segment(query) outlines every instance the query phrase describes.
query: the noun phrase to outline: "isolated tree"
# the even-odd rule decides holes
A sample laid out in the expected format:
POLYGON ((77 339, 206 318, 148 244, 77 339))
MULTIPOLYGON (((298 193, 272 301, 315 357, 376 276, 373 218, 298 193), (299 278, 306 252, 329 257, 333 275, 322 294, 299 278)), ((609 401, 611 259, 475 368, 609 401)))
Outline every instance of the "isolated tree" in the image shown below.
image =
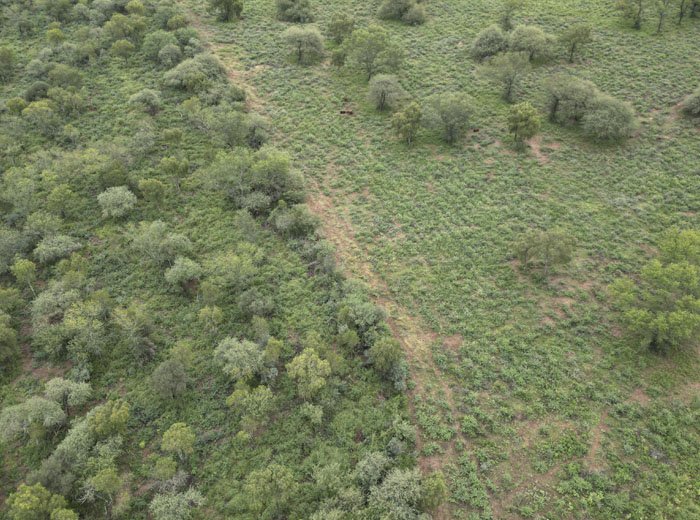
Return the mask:
POLYGON ((558 74, 546 79, 545 86, 547 94, 548 115, 550 121, 562 123, 575 123, 580 122, 594 98, 599 95, 598 89, 592 82, 584 80, 565 74, 558 74))
POLYGON ((135 195, 125 186, 116 186, 107 189, 97 197, 98 202, 102 210, 103 216, 109 218, 119 218, 123 217, 132 211, 136 204, 137 200, 135 195))
POLYGON ((700 85, 695 91, 684 99, 681 103, 681 109, 685 115, 692 117, 700 117, 700 85))
POLYGON ((533 231, 524 235, 516 246, 516 254, 523 267, 541 267, 545 276, 549 275, 550 269, 554 266, 568 264, 571 260, 575 244, 574 239, 568 234, 559 230, 548 230, 546 231, 533 231))
POLYGON ((402 17, 403 22, 408 25, 421 25, 426 22, 427 16, 424 4, 415 2, 402 17))
POLYGON ((441 133, 443 139, 449 144, 454 144, 465 135, 473 110, 472 99, 464 93, 447 93, 445 94, 437 94, 429 98, 426 104, 425 114, 424 119, 427 126, 441 133))
POLYGON ((179 492, 163 493, 155 495, 149 506, 149 510, 154 520, 190 520, 193 516, 193 510, 203 505, 205 501, 201 493, 191 488, 183 492, 179 492))
POLYGON ((528 101, 511 106, 508 118, 508 128, 513 137, 514 141, 518 147, 522 147, 525 140, 534 137, 539 131, 541 124, 541 119, 537 110, 528 101))
POLYGON ((660 244, 658 257, 650 261, 642 269, 638 276, 620 279, 613 283, 610 289, 613 300, 621 313, 621 319, 629 335, 642 347, 661 352, 667 352, 674 349, 697 346, 700 335, 700 232, 693 230, 670 230, 660 244))
POLYGON ((551 39, 542 29, 536 26, 522 25, 515 28, 510 35, 509 42, 509 49, 514 52, 522 52, 526 53, 530 61, 537 59, 542 59, 548 57, 551 51, 551 39))
POLYGON ((64 412, 68 414, 70 409, 84 405, 90 398, 92 394, 92 389, 88 383, 71 381, 59 377, 50 380, 46 383, 44 393, 45 397, 60 404, 64 412))
POLYGON ((392 119, 392 125, 400 139, 410 145, 412 144, 420 128, 423 117, 421 106, 415 101, 410 103, 395 113, 392 119))
POLYGON ((501 14, 499 22, 501 26, 504 31, 508 31, 512 30, 514 26, 513 22, 513 18, 516 12, 522 8, 523 4, 523 0, 503 0, 501 8, 501 14))
POLYGON ((324 43, 323 38, 317 27, 298 27, 294 26, 289 28, 282 33, 283 39, 292 50, 296 63, 311 63, 319 60, 324 55, 324 43))
POLYGON ((590 137, 600 141, 617 141, 631 136, 638 124, 633 107, 628 103, 604 94, 599 94, 592 101, 582 120, 583 131, 590 137))
POLYGON ((399 102, 404 98, 405 92, 399 83, 398 79, 395 75, 380 74, 375 76, 370 80, 368 97, 374 105, 376 109, 382 111, 388 108, 390 109, 396 107, 399 102))
POLYGON ((277 12, 277 18, 282 21, 302 23, 307 23, 312 22, 314 18, 312 12, 310 0, 276 0, 277 12))
POLYGON ((504 52, 508 49, 508 39, 501 28, 497 25, 491 25, 480 32, 473 42, 470 51, 471 57, 479 62, 485 59, 498 54, 504 52))
POLYGON ((368 82, 376 73, 387 73, 394 72, 399 69, 403 60, 403 51, 392 41, 388 32, 378 25, 370 25, 369 27, 355 30, 346 42, 349 61, 366 74, 368 82))
POLYGON ((189 426, 184 423, 173 423, 163 435, 161 445, 161 449, 165 452, 175 454, 183 463, 194 451, 194 445, 196 438, 195 434, 189 426))
POLYGON ((14 53, 9 47, 0 47, 0 83, 9 81, 14 73, 15 62, 15 58, 14 53))
POLYGON ((508 52, 494 57, 480 68, 480 72, 483 76, 492 81, 501 85, 502 89, 502 96, 505 101, 512 102, 522 79, 530 70, 529 60, 527 53, 519 52, 508 52))
POLYGON ((160 363, 153 372, 151 376, 151 384, 156 393, 162 398, 168 400, 172 400, 183 394, 186 389, 188 381, 188 377, 184 367, 180 361, 170 359, 160 363))
POLYGON ((331 39, 337 44, 342 44, 348 36, 350 36, 355 28, 356 21, 353 17, 345 13, 341 13, 333 16, 328 27, 328 33, 331 39))
POLYGON ((241 18, 244 5, 243 0, 209 0, 209 7, 212 12, 217 13, 219 20, 226 22, 241 18))
POLYGON ((444 503, 448 496, 448 490, 444 475, 441 471, 438 470, 428 475, 422 479, 421 485, 422 489, 421 493, 420 506, 423 511, 432 511, 444 503))
POLYGON ((307 347, 289 363, 286 366, 289 377, 296 382, 299 396, 305 399, 310 399, 320 391, 326 384, 326 379, 331 373, 331 368, 329 362, 320 358, 313 348, 307 347))
POLYGON ((618 0, 617 6, 625 20, 629 21, 634 29, 640 30, 644 18, 646 5, 649 0, 618 0))
POLYGON ((160 93, 151 89, 143 89, 130 97, 128 101, 129 105, 142 110, 152 116, 155 116, 159 111, 162 105, 160 93))
POLYGON ((295 480, 294 475, 288 468, 279 464, 273 463, 249 473, 244 482, 242 500, 245 507, 255 518, 286 518, 285 514, 289 509, 297 492, 299 486, 295 480))
POLYGON ((260 373, 264 366, 264 351, 260 346, 253 342, 245 340, 241 341, 231 337, 223 339, 214 351, 214 355, 218 362, 223 365, 223 371, 235 381, 247 382, 260 373))
POLYGON ((570 63, 574 63, 574 57, 577 50, 582 46, 591 42, 592 38, 591 34, 592 28, 589 24, 581 23, 569 27, 560 35, 559 40, 565 47, 568 53, 570 63))

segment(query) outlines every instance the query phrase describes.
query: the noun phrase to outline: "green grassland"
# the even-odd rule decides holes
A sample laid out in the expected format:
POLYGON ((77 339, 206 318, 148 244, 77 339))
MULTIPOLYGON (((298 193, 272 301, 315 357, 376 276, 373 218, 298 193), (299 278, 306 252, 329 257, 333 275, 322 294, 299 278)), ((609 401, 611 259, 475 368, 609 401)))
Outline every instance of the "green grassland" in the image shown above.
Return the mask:
MULTIPOLYGON (((624 144, 605 146, 592 143, 576 130, 545 123, 535 150, 517 154, 508 143, 505 105, 496 87, 478 76, 467 49, 477 32, 498 20, 499 2, 434 0, 425 3, 429 20, 421 27, 381 22, 406 51, 407 63, 398 75, 404 88, 419 101, 436 92, 461 91, 473 96, 477 110, 468 137, 450 148, 425 130, 411 149, 394 138, 388 115, 376 112, 366 98, 367 86, 361 74, 325 63, 307 68, 290 63, 280 33, 289 25, 275 20, 273 0, 247 2, 243 20, 233 23, 217 23, 201 1, 188 3, 236 79, 249 85, 261 101, 259 110, 276 122, 275 140, 289 150, 316 192, 347 225, 326 219, 326 234, 340 245, 352 240, 344 259, 347 270, 374 286, 377 298, 394 302, 424 328, 439 372, 425 373, 414 398, 426 460, 441 453, 451 492, 449 516, 456 518, 697 518, 699 455, 697 353, 678 353, 663 358, 638 349, 620 336, 605 287, 620 274, 635 272, 652 254, 660 236, 668 227, 698 228, 700 201, 700 131, 677 113, 676 104, 698 85, 700 23, 687 19, 680 28, 670 20, 662 34, 654 35, 651 22, 639 32, 625 26, 610 0, 527 1, 516 22, 535 24, 554 34, 578 20, 593 24, 595 39, 570 66, 563 51, 552 63, 535 66, 517 97, 545 110, 542 80, 561 70, 594 82, 602 91, 633 103, 641 123, 639 132, 624 144), (514 242, 527 229, 561 227, 577 239, 574 261, 547 280, 520 270, 514 260, 514 242), (355 112, 351 118, 338 113, 347 106, 355 112)), ((316 23, 323 31, 335 13, 345 12, 356 17, 360 26, 375 22, 379 1, 315 1, 316 23)))

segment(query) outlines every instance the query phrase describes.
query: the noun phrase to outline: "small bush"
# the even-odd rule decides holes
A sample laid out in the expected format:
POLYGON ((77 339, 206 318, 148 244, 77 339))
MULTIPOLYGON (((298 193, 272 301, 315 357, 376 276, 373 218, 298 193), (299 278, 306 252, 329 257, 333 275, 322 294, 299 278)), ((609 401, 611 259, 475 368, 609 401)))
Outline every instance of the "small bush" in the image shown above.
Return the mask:
POLYGON ((695 91, 683 100, 681 104, 681 109, 686 116, 695 117, 700 117, 700 86, 695 91))
POLYGON ((294 58, 297 63, 311 63, 320 59, 324 53, 324 43, 323 38, 319 30, 315 27, 290 27, 281 34, 283 38, 292 51, 294 58))
POLYGON ((589 109, 583 117, 582 122, 582 126, 585 133, 591 138, 602 141, 615 141, 630 137, 637 127, 637 122, 634 110, 630 104, 626 102, 618 100, 610 96, 601 94, 593 100, 589 109))
POLYGON ((309 0, 276 0, 277 12, 277 18, 281 21, 304 23, 312 22, 314 19, 312 12, 311 5, 309 0))
POLYGON ((151 89, 143 89, 130 97, 128 102, 130 106, 140 109, 152 116, 155 116, 161 108, 161 99, 159 93, 151 89))
POLYGON ((330 37, 335 43, 340 44, 353 32, 356 22, 354 18, 346 14, 339 14, 341 15, 336 15, 332 18, 328 28, 328 32, 330 37))
POLYGON ((164 82, 166 86, 180 89, 195 93, 204 91, 210 87, 215 81, 224 79, 225 75, 225 69, 218 59, 213 54, 199 54, 192 58, 188 59, 184 61, 171 70, 165 73, 164 78, 164 82))
POLYGON ((397 77, 393 75, 379 74, 371 79, 369 85, 369 92, 368 97, 377 110, 384 111, 382 110, 395 108, 400 101, 405 97, 405 92, 399 83, 397 77))
POLYGON ((449 144, 453 144, 465 135, 473 110, 471 99, 467 95, 460 93, 450 93, 446 94, 438 94, 431 97, 428 101, 426 110, 425 121, 429 127, 440 132, 444 140, 449 144))
POLYGON ((172 45, 179 46, 178 41, 173 33, 162 30, 157 30, 147 34, 143 41, 141 49, 145 56, 152 61, 157 61, 159 58, 159 54, 161 50, 168 45, 172 45))

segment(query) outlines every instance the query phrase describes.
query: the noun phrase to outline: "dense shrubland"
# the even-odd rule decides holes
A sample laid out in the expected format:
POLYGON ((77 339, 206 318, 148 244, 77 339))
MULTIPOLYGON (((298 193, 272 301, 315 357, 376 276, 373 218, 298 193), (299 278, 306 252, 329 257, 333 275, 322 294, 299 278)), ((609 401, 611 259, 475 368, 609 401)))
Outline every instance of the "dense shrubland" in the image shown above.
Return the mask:
MULTIPOLYGON (((347 282, 335 270, 331 248, 317 237, 318 220, 306 209, 304 183, 287 154, 267 144, 274 122, 246 110, 244 89, 229 83, 224 67, 205 47, 183 11, 172 3, 95 1, 91 3, 4 4, 0 67, 2 90, 0 269, 0 355, 3 380, 0 455, 5 471, 0 479, 8 519, 132 518, 179 519, 198 517, 200 507, 219 518, 314 517, 396 515, 415 519, 441 502, 440 476, 422 476, 413 469, 415 434, 406 419, 407 366, 400 345, 391 339, 384 317, 361 288, 347 282), (382 466, 368 478, 365 467, 378 457, 382 466)), ((400 56, 379 28, 365 35, 355 34, 349 61, 375 79, 377 100, 383 108, 398 102, 397 80, 376 75, 394 69, 400 56)), ((284 35, 299 63, 311 63, 323 55, 323 41, 317 30, 292 28, 284 35)), ((309 2, 279 1, 278 17, 306 23, 313 18, 309 2)), ((213 2, 211 8, 224 22, 242 17, 242 1, 213 2)), ((340 20, 335 38, 349 33, 350 22, 340 20)))

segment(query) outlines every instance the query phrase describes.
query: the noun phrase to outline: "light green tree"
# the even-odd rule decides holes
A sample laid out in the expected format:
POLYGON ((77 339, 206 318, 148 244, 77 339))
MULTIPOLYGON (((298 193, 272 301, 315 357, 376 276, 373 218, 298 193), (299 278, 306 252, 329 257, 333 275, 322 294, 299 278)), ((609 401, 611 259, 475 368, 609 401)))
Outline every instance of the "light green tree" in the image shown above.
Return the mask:
POLYGON ((9 269, 19 284, 26 286, 30 289, 33 295, 36 296, 36 293, 32 284, 36 279, 36 264, 30 260, 21 258, 17 258, 14 263, 9 269))
POLYGON ((480 67, 479 72, 488 79, 500 85, 502 89, 502 97, 507 102, 512 102, 523 77, 529 72, 530 66, 527 53, 519 52, 509 52, 495 56, 487 63, 480 67))
POLYGON ((210 10, 218 15, 219 20, 226 22, 231 21, 235 19, 239 19, 242 15, 244 4, 243 0, 209 0, 209 6, 210 10))
POLYGON ((414 101, 405 106, 404 108, 396 112, 392 118, 392 125, 399 138, 410 146, 414 141, 420 128, 423 117, 423 111, 420 105, 414 101))
POLYGON ((104 217, 119 218, 123 217, 132 211, 136 204, 137 200, 136 196, 125 186, 115 186, 108 189, 98 195, 97 199, 102 211, 104 217))
POLYGON ((174 454, 183 462, 187 460, 189 456, 194 453, 194 445, 196 438, 195 434, 189 426, 184 423, 173 423, 163 435, 161 444, 161 448, 164 452, 174 454))
POLYGON ((541 267, 545 276, 548 276, 552 267, 558 265, 563 265, 567 264, 571 261, 575 244, 574 239, 563 230, 556 230, 538 231, 532 231, 524 235, 516 246, 516 253, 523 267, 541 267))
POLYGON ((304 399, 310 399, 326 386, 326 379, 331 373, 331 368, 329 362, 320 358, 315 350, 307 347, 289 363, 286 366, 289 377, 296 382, 299 395, 304 399))
POLYGON ((559 40, 565 47, 567 51, 570 63, 574 63, 574 58, 576 51, 580 49, 580 47, 591 42, 592 40, 592 29, 591 25, 582 23, 569 26, 560 36, 559 40))
POLYGON ((541 119, 537 110, 528 102, 511 105, 508 120, 508 128, 517 146, 522 147, 525 140, 534 137, 539 131, 541 124, 541 119))
MULTIPOLYGON (((7 499, 8 513, 10 520, 66 520, 71 517, 66 515, 65 511, 71 511, 66 509, 67 503, 62 496, 52 493, 38 483, 31 486, 24 484, 20 484, 16 492, 12 493, 7 499)), ((77 515, 73 514, 72 518, 77 519, 77 515)))
POLYGON ((288 511, 293 499, 296 495, 298 485, 291 470, 284 466, 272 463, 261 469, 253 471, 246 477, 243 488, 243 501, 247 510, 253 514, 255 518, 266 519, 283 518, 286 511, 288 511))
POLYGON ((370 100, 374 105, 377 110, 382 111, 388 108, 393 109, 406 95, 396 76, 385 74, 379 74, 371 78, 369 85, 369 91, 368 96, 370 100))
POLYGON ((622 278, 611 284, 610 291, 614 302, 621 315, 621 320, 630 337, 642 347, 661 352, 667 352, 674 349, 697 346, 700 335, 700 232, 693 230, 670 230, 660 244, 658 257, 648 262, 635 278, 622 278))
POLYGON ((324 53, 324 42, 323 37, 317 27, 303 27, 291 26, 282 33, 282 37, 288 46, 292 51, 295 61, 300 64, 306 64, 315 62, 321 59, 324 53))

